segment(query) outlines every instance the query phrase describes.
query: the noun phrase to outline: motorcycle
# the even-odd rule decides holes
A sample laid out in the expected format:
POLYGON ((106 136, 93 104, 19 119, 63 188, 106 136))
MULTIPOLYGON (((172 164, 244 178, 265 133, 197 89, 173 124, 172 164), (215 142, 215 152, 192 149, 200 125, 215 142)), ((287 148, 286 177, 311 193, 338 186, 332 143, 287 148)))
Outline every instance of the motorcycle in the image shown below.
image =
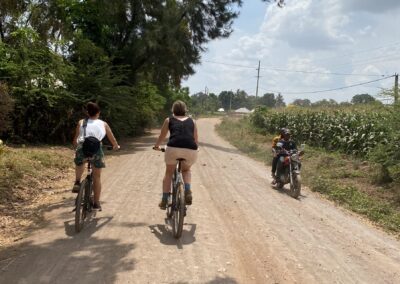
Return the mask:
POLYGON ((298 149, 288 151, 282 148, 279 142, 277 146, 280 157, 278 162, 276 182, 276 188, 279 189, 283 188, 285 184, 290 184, 290 189, 289 193, 293 198, 297 198, 300 194, 301 188, 301 177, 300 173, 301 167, 301 157, 304 153, 304 144, 301 145, 300 150, 296 150, 298 149))

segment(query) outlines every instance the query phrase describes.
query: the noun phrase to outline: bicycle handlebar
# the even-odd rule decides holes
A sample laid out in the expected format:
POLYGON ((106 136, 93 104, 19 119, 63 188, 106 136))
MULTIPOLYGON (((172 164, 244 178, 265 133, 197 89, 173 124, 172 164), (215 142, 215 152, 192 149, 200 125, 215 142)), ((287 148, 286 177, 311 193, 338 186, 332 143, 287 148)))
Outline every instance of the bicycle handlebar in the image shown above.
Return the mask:
POLYGON ((163 147, 158 147, 158 148, 154 146, 152 149, 158 151, 165 152, 165 148, 163 147))

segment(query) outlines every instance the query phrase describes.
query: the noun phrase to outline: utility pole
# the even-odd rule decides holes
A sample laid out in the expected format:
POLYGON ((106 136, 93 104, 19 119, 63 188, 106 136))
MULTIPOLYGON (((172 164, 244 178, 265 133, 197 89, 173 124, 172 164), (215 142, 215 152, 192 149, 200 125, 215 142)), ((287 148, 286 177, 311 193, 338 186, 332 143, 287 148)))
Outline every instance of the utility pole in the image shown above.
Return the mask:
POLYGON ((232 96, 233 93, 231 89, 230 94, 230 101, 229 112, 231 112, 232 96))
POLYGON ((394 100, 396 104, 398 101, 398 87, 399 89, 398 84, 398 75, 396 72, 395 77, 394 92, 394 100))
POLYGON ((256 100, 258 97, 259 84, 260 72, 260 59, 259 61, 258 67, 257 71, 258 71, 257 76, 257 80, 256 95, 256 100))

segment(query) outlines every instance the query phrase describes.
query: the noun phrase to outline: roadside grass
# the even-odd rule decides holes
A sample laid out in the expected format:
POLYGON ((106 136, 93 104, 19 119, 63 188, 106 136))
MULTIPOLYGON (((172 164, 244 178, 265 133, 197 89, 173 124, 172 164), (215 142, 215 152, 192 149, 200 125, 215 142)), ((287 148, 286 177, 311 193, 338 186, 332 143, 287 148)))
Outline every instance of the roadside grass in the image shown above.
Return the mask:
POLYGON ((72 159, 73 151, 63 147, 51 147, 47 146, 39 147, 12 148, 12 147, 1 146, 0 151, 0 248, 6 244, 22 237, 25 231, 33 225, 39 224, 43 217, 43 213, 41 208, 43 204, 47 204, 59 193, 65 190, 64 186, 68 176, 68 183, 72 174, 72 159))
MULTIPOLYGON (((400 203, 399 184, 394 184, 387 186, 380 186, 375 183, 376 177, 380 173, 379 168, 367 161, 360 160, 351 156, 346 155, 335 152, 329 152, 306 145, 306 151, 302 161, 303 165, 302 170, 302 176, 303 184, 312 190, 326 196, 326 198, 350 210, 366 217, 375 223, 388 231, 392 232, 399 236, 400 234, 400 203)), ((240 119, 224 118, 221 123, 216 128, 218 133, 236 147, 251 157, 264 162, 270 167, 272 161, 271 144, 273 135, 261 135, 251 124, 248 118, 240 119)))

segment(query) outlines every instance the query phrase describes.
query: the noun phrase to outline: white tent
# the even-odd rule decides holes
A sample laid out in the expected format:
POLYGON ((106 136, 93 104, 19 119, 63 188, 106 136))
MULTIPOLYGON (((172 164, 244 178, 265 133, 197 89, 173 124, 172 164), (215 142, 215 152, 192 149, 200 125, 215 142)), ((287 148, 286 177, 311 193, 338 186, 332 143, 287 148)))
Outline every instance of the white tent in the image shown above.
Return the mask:
POLYGON ((219 107, 218 112, 224 112, 225 111, 224 108, 220 108, 219 107))
POLYGON ((248 108, 242 107, 244 108, 240 108, 236 110, 235 109, 235 113, 246 113, 244 114, 250 113, 250 110, 246 109, 248 108))

